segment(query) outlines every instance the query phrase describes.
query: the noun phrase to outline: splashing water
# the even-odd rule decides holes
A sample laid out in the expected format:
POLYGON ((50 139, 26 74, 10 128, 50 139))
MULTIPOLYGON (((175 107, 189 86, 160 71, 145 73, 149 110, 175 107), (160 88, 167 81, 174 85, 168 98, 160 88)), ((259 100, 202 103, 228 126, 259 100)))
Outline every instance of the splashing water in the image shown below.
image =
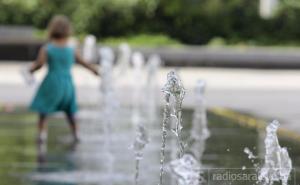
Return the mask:
POLYGON ((130 64, 131 50, 130 46, 126 43, 121 43, 118 48, 119 56, 117 62, 116 61, 117 76, 121 76, 125 74, 129 70, 130 64))
MULTIPOLYGON (((271 185, 275 182, 280 182, 281 180, 282 185, 287 185, 288 179, 290 175, 292 168, 292 162, 289 156, 287 149, 280 146, 277 135, 277 131, 280 125, 278 121, 273 121, 267 126, 266 131, 266 136, 264 141, 266 150, 264 160, 264 164, 260 168, 258 163, 253 165, 258 173, 258 183, 262 183, 264 185, 271 185)), ((244 151, 248 156, 248 157, 253 163, 256 158, 258 157, 254 155, 250 149, 246 147, 244 151)))
POLYGON ((167 132, 167 125, 170 119, 170 113, 169 100, 170 96, 169 94, 165 94, 165 99, 166 103, 164 107, 163 119, 162 126, 162 139, 160 155, 161 155, 160 160, 160 180, 159 185, 162 185, 162 181, 164 170, 165 151, 166 142, 167 132))
POLYGON ((133 119, 135 119, 134 117, 138 116, 138 113, 139 115, 141 110, 144 102, 142 89, 143 87, 143 70, 145 61, 144 58, 143 54, 139 52, 134 52, 132 56, 133 72, 133 76, 134 84, 132 96, 133 112, 133 119))
MULTIPOLYGON (((82 56, 83 60, 89 63, 95 63, 100 59, 99 56, 100 53, 97 53, 96 37, 93 35, 87 35, 84 39, 84 41, 82 49, 82 56)), ((86 75, 83 76, 86 86, 89 87, 87 86, 92 86, 90 77, 86 75)), ((95 97, 93 96, 89 96, 85 98, 87 102, 91 102, 95 103, 95 97)), ((94 114, 90 114, 89 117, 94 120, 95 124, 97 121, 98 113, 94 114)), ((97 105, 97 103, 94 108, 96 109, 97 105)), ((96 126, 96 124, 93 125, 96 126)), ((88 133, 83 133, 86 134, 88 133)), ((99 50, 98 52, 100 52, 99 50)), ((100 72, 99 70, 98 72, 100 72)), ((101 64, 101 61, 100 62, 101 64)))
POLYGON ((259 172, 259 176, 258 177, 259 181, 263 183, 263 185, 271 185, 275 182, 277 182, 281 181, 282 185, 287 185, 288 179, 292 169, 292 162, 289 156, 287 149, 280 146, 278 141, 277 132, 279 125, 280 125, 278 121, 274 121, 268 125, 266 129, 265 147, 266 149, 264 165, 263 166, 259 172))
POLYGON ((152 83, 150 82, 154 82, 152 77, 156 75, 158 69, 162 62, 160 56, 158 55, 151 55, 149 58, 147 65, 147 82, 152 83))
POLYGON ((185 143, 183 142, 181 134, 182 130, 182 103, 184 98, 185 92, 185 90, 178 76, 175 72, 176 71, 171 71, 168 75, 167 79, 168 81, 163 90, 165 93, 169 93, 171 96, 170 102, 171 114, 172 122, 171 129, 175 136, 177 140, 178 150, 177 154, 178 158, 182 157, 184 153, 185 143))
POLYGON ((168 171, 169 171, 175 176, 178 181, 178 184, 181 185, 199 185, 201 181, 200 165, 198 161, 191 155, 189 154, 184 154, 180 159, 174 160, 169 163, 167 167, 168 171))
POLYGON ((83 48, 83 54, 82 56, 84 60, 88 62, 92 62, 96 60, 96 37, 92 35, 89 35, 85 37, 83 48))
POLYGON ((175 71, 170 71, 172 72, 168 73, 167 80, 167 84, 164 86, 163 91, 165 94, 169 94, 170 100, 169 98, 170 111, 171 115, 170 116, 172 120, 172 121, 175 125, 171 126, 171 129, 177 139, 178 151, 178 156, 179 158, 183 156, 184 152, 185 145, 181 137, 182 128, 182 103, 184 98, 185 92, 185 90, 181 82, 181 81, 175 71))
POLYGON ((172 71, 168 73, 167 78, 167 82, 163 88, 162 90, 164 94, 165 104, 164 109, 164 113, 162 127, 162 136, 161 151, 160 172, 160 180, 159 185, 162 185, 163 181, 164 165, 165 155, 165 151, 167 132, 167 127, 170 122, 172 117, 176 120, 175 124, 175 128, 172 129, 173 133, 176 135, 178 143, 179 153, 179 157, 183 156, 184 150, 184 146, 183 142, 181 138, 181 133, 182 127, 181 123, 182 119, 181 114, 181 110, 182 102, 184 97, 185 91, 181 82, 175 71, 172 71), (174 107, 172 106, 171 101, 173 100, 174 102, 174 107), (173 99, 171 100, 172 97, 173 99))
POLYGON ((191 147, 191 151, 193 155, 189 154, 185 154, 179 159, 172 160, 168 166, 168 170, 177 180, 177 184, 182 185, 198 185, 204 181, 201 175, 200 167, 201 167, 200 160, 201 162, 202 155, 205 149, 205 143, 206 139, 211 135, 207 127, 207 121, 205 105, 204 98, 204 91, 205 85, 204 81, 198 81, 195 89, 196 97, 196 105, 194 113, 193 122, 192 128, 190 132, 191 136, 190 140, 192 141, 191 147))
POLYGON ((100 49, 99 52, 101 60, 100 64, 100 73, 102 77, 101 80, 100 90, 103 97, 102 100, 102 105, 104 108, 104 116, 106 120, 112 118, 111 116, 115 113, 115 108, 118 107, 118 102, 116 101, 114 88, 113 83, 114 85, 113 72, 113 64, 114 56, 113 52, 110 48, 106 47, 100 49))
POLYGON ((248 159, 255 159, 258 157, 256 156, 255 156, 251 150, 247 147, 244 148, 244 154, 245 152, 248 156, 248 159))
POLYGON ((125 77, 128 75, 132 75, 129 72, 130 68, 131 56, 132 52, 130 47, 127 43, 123 43, 121 44, 120 44, 117 50, 118 57, 116 61, 116 65, 115 67, 114 74, 116 81, 116 87, 121 90, 118 90, 117 93, 117 98, 118 98, 122 108, 126 106, 126 103, 123 101, 122 100, 124 93, 123 94, 123 89, 127 87, 128 80, 129 79, 125 77))
POLYGON ((149 59, 148 60, 146 68, 147 74, 145 90, 145 94, 147 95, 147 102, 146 100, 148 112, 148 117, 150 125, 155 122, 158 116, 158 104, 157 99, 158 101, 157 94, 157 78, 156 80, 158 70, 161 64, 161 60, 159 56, 160 55, 151 55, 149 59))
POLYGON ((243 151, 244 151, 245 154, 247 154, 249 160, 251 160, 251 164, 252 162, 254 168, 256 172, 259 172, 260 171, 260 167, 259 167, 260 165, 258 161, 257 162, 258 156, 255 156, 251 150, 247 147, 245 147, 243 151))
POLYGON ((149 142, 148 132, 147 131, 144 126, 140 120, 138 120, 136 135, 135 141, 131 147, 134 151, 135 155, 135 185, 137 185, 139 181, 139 171, 140 171, 139 167, 140 161, 143 157, 143 151, 145 147, 149 142))
POLYGON ((206 139, 210 136, 210 133, 207 126, 207 119, 205 103, 204 94, 205 86, 205 82, 201 80, 199 80, 196 85, 195 91, 196 95, 196 97, 195 104, 196 104, 193 117, 192 127, 191 132, 190 130, 192 144, 191 145, 191 150, 193 154, 198 161, 201 161, 202 156, 205 149, 205 143, 206 139))
MULTIPOLYGON (((139 171, 140 171, 139 167, 140 161, 143 157, 143 151, 145 147, 149 142, 148 132, 147 131, 144 124, 144 120, 143 120, 141 115, 143 107, 142 95, 142 83, 138 82, 140 83, 135 83, 135 86, 133 94, 133 104, 132 123, 133 121, 135 128, 136 126, 136 136, 133 144, 131 147, 133 150, 135 154, 135 184, 137 185, 139 181, 139 171)), ((142 72, 144 64, 144 58, 142 54, 138 52, 134 52, 133 55, 132 59, 134 70, 134 75, 135 79, 141 79, 142 77, 142 72)))
POLYGON ((112 133, 112 129, 113 119, 115 116, 117 106, 118 108, 118 103, 116 100, 114 91, 113 80, 113 62, 114 58, 113 51, 109 48, 100 48, 99 52, 101 59, 101 63, 100 74, 102 75, 102 79, 100 88, 102 96, 102 101, 101 105, 102 113, 102 121, 104 126, 104 130, 105 140, 104 145, 105 151, 107 151, 106 157, 107 161, 107 167, 109 175, 113 175, 113 168, 114 158, 110 147, 112 144, 111 137, 112 133))

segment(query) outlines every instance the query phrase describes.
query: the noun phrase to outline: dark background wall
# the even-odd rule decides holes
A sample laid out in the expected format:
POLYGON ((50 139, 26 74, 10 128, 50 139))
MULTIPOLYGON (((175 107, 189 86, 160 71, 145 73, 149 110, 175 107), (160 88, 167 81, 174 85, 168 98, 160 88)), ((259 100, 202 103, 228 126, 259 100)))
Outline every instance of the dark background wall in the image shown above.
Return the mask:
POLYGON ((28 41, 24 42, 20 41, 16 42, 9 41, 5 42, 6 41, 0 41, 0 60, 11 60, 26 61, 35 60, 36 57, 39 49, 42 46, 43 42, 41 41, 28 41))

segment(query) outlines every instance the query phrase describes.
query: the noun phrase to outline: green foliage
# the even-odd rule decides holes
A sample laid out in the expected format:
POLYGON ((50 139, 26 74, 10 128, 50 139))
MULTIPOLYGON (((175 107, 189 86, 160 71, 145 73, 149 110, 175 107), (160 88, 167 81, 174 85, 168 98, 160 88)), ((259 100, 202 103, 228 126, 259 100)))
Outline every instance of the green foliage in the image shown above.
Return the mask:
POLYGON ((31 17, 35 7, 37 6, 35 5, 37 0, 25 0, 21 1, 17 0, 1 0, 0 3, 0 24, 8 24, 6 25, 15 24, 30 24, 31 22, 31 17))
POLYGON ((182 46, 179 42, 173 39, 172 39, 165 35, 160 34, 156 35, 140 34, 137 35, 125 37, 111 37, 101 40, 101 44, 111 45, 112 46, 116 46, 122 43, 127 42, 129 45, 134 46, 143 46, 147 45, 149 47, 154 47, 169 46, 178 47, 182 46))
POLYGON ((214 37, 216 38, 212 38, 208 43, 209 46, 222 46, 227 45, 226 40, 220 37, 214 37))
MULTIPOLYGON (((286 43, 300 43, 300 29, 298 21, 300 14, 300 10, 298 6, 293 6, 286 1, 282 1, 281 5, 275 17, 269 20, 265 20, 259 17, 258 12, 259 0, 150 0, 44 0, 0 0, 0 24, 30 24, 35 26, 40 29, 45 29, 48 22, 53 15, 58 14, 65 14, 71 19, 74 25, 74 30, 76 34, 83 34, 90 33, 95 35, 99 38, 115 37, 120 38, 140 33, 148 33, 151 35, 163 34, 187 44, 207 44, 215 38, 222 38, 226 44, 231 44, 243 42, 268 45, 286 43)), ((294 2, 290 0, 288 2, 294 2)))

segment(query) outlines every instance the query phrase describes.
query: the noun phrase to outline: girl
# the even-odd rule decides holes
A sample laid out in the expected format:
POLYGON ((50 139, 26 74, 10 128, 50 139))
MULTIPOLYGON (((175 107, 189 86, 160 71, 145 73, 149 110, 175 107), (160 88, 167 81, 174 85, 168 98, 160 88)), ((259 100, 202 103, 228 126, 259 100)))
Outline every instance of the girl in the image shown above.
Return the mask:
POLYGON ((48 26, 48 32, 49 42, 40 49, 36 62, 30 67, 30 73, 33 73, 42 67, 46 62, 48 66, 48 72, 40 86, 31 104, 30 109, 39 113, 38 130, 38 141, 42 142, 47 139, 46 117, 50 114, 58 111, 62 111, 65 113, 71 129, 74 141, 79 141, 77 133, 77 128, 75 116, 77 109, 75 90, 71 73, 71 69, 75 61, 95 74, 98 75, 98 71, 92 66, 83 61, 78 52, 72 48, 67 46, 68 39, 71 34, 71 25, 68 19, 64 16, 55 16, 50 22, 48 26))

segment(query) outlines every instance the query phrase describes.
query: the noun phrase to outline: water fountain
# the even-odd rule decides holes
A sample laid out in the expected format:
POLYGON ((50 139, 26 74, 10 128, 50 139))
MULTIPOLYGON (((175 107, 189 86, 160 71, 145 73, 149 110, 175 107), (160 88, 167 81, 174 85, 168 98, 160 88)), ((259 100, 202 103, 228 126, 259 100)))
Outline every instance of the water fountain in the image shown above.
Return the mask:
POLYGON ((117 76, 121 76, 128 72, 129 68, 130 68, 131 50, 130 46, 126 43, 121 43, 118 48, 118 52, 119 56, 116 63, 116 70, 117 76))
POLYGON ((182 103, 184 98, 185 92, 185 90, 181 82, 181 81, 177 75, 174 71, 171 71, 168 75, 168 81, 166 85, 164 86, 163 91, 165 93, 169 93, 171 113, 170 116, 172 125, 171 126, 171 130, 174 135, 175 135, 177 142, 177 147, 178 149, 177 154, 177 158, 181 158, 184 154, 185 144, 182 138, 182 128, 183 130, 182 121, 182 103))
MULTIPOLYGON (((96 37, 92 35, 87 35, 84 40, 82 50, 82 57, 85 62, 90 63, 96 63, 99 57, 98 57, 96 41, 96 37)), ((81 117, 86 117, 90 119, 91 121, 89 122, 96 122, 98 118, 98 112, 94 101, 95 97, 93 96, 88 96, 86 100, 91 105, 93 105, 94 106, 82 113, 81 111, 81 117)), ((90 89, 93 85, 91 83, 91 78, 90 73, 84 73, 83 72, 82 77, 85 83, 85 86, 90 89)), ((96 124, 91 123, 90 125, 92 126, 96 124)))
POLYGON ((181 122, 182 122, 181 112, 182 100, 183 100, 185 91, 178 77, 176 76, 171 76, 175 74, 172 71, 168 76, 171 81, 170 86, 166 88, 169 93, 173 95, 175 102, 171 103, 174 107, 171 106, 171 118, 174 117, 169 121, 175 123, 175 129, 172 130, 177 139, 179 151, 176 159, 174 159, 174 155, 172 156, 173 160, 167 165, 167 169, 175 178, 176 182, 173 181, 172 184, 187 185, 198 185, 203 182, 203 178, 201 177, 200 162, 201 157, 204 150, 205 142, 209 135, 209 132, 207 128, 206 111, 204 105, 204 100, 203 96, 204 90, 204 85, 205 85, 203 81, 199 81, 196 88, 197 98, 197 107, 195 110, 192 130, 191 133, 191 137, 193 141, 192 150, 197 158, 192 155, 184 152, 186 146, 182 139, 181 134, 182 126, 181 122))
MULTIPOLYGON (((145 127, 145 121, 142 116, 143 104, 142 97, 143 99, 142 89, 143 85, 141 80, 137 80, 139 81, 135 83, 135 86, 133 94, 133 105, 132 120, 133 124, 136 128, 136 136, 133 144, 131 148, 133 149, 135 156, 135 185, 138 185, 139 183, 140 160, 143 158, 143 151, 146 145, 149 141, 148 131, 145 127)), ((142 54, 138 52, 134 52, 132 58, 133 65, 134 71, 134 78, 137 79, 142 79, 143 75, 142 72, 144 64, 144 58, 142 54)))
POLYGON ((170 173, 175 176, 179 185, 199 185, 202 181, 201 173, 200 164, 192 155, 188 154, 184 154, 180 159, 177 159, 172 161, 168 164, 167 168, 170 173))
POLYGON ((198 161, 201 161, 202 156, 205 149, 205 144, 206 140, 210 135, 210 133, 207 127, 207 118, 206 111, 204 94, 205 88, 205 82, 201 80, 198 80, 195 89, 195 97, 196 97, 195 101, 195 105, 192 124, 192 128, 190 131, 190 135, 191 135, 190 139, 191 145, 190 143, 190 148, 191 152, 198 161))
POLYGON ((182 102, 184 97, 185 91, 181 82, 175 71, 172 71, 168 73, 167 78, 167 82, 163 88, 162 90, 164 94, 165 105, 164 108, 164 113, 162 125, 162 141, 161 146, 160 177, 159 185, 163 184, 164 165, 165 159, 165 150, 166 144, 167 130, 168 124, 172 123, 171 122, 171 119, 175 120, 175 128, 171 128, 177 139, 178 149, 178 156, 179 158, 183 156, 184 151, 184 147, 185 145, 181 137, 182 126, 181 124, 182 120, 181 113, 182 102))
MULTIPOLYGON (((292 170, 292 162, 289 156, 288 152, 286 148, 280 146, 277 135, 277 131, 280 125, 278 121, 272 121, 266 128, 266 136, 264 141, 265 145, 264 165, 254 164, 254 167, 258 173, 258 183, 262 183, 264 185, 271 185, 275 182, 280 182, 284 185, 287 185, 290 174, 292 170)), ((254 155, 250 149, 246 147, 244 151, 248 156, 252 163, 254 163, 254 160, 258 158, 254 155)))
MULTIPOLYGON (((133 71, 132 76, 134 81, 132 88, 132 97, 129 120, 119 112, 119 101, 116 97, 114 69, 113 65, 114 55, 112 49, 104 47, 99 50, 101 60, 99 69, 102 76, 100 88, 101 96, 100 106, 97 110, 98 115, 100 108, 101 115, 95 124, 99 126, 95 129, 88 128, 85 138, 73 154, 77 155, 74 161, 75 170, 44 174, 35 178, 39 179, 60 182, 100 184, 104 182, 108 185, 116 182, 126 184, 132 184, 132 166, 135 167, 134 183, 138 185, 143 183, 150 184, 151 173, 155 175, 160 165, 159 174, 159 184, 198 185, 203 183, 201 172, 202 165, 201 160, 205 147, 205 143, 210 134, 207 125, 207 119, 204 94, 205 88, 205 81, 198 80, 195 90, 196 97, 192 125, 191 129, 186 133, 191 135, 185 144, 183 140, 182 111, 182 104, 185 94, 185 90, 176 72, 172 71, 167 75, 167 82, 162 90, 165 101, 161 135, 157 133, 157 129, 153 128, 150 142, 148 130, 146 128, 147 122, 154 123, 157 118, 156 75, 161 62, 159 56, 155 55, 151 56, 146 66, 143 55, 138 52, 133 53, 132 59, 133 71), (132 142, 131 148, 134 152, 135 164, 130 161, 130 152, 119 153, 126 150, 129 142, 132 142), (165 171, 170 173, 176 181, 169 183, 169 179, 164 176, 165 171), (169 130, 171 130, 171 147, 166 142, 169 130), (160 162, 155 163, 158 158, 148 156, 156 156, 160 144, 160 162), (89 138, 96 136, 98 137, 91 142, 89 138), (142 161, 143 157, 147 160, 142 161), (93 132, 94 136, 89 133, 93 132)), ((280 147, 276 133, 279 123, 274 121, 267 128, 267 135, 265 140, 266 152, 264 164, 258 169, 259 181, 265 185, 280 181, 283 185, 287 185, 288 177, 291 172, 292 166, 287 149, 280 147)), ((121 77, 129 66, 130 56, 130 50, 127 45, 122 45, 122 53, 117 64, 121 77)), ((246 147, 244 152, 248 154, 250 160, 255 160, 258 158, 246 147)))
MULTIPOLYGON (((184 97, 185 91, 181 82, 176 73, 170 72, 168 75, 168 81, 163 90, 167 93, 166 99, 173 97, 172 101, 169 101, 170 105, 169 110, 170 116, 170 123, 175 123, 175 127, 172 130, 177 139, 177 148, 178 146, 177 158, 172 160, 167 166, 167 170, 174 176, 177 181, 171 184, 188 185, 199 185, 202 181, 201 173, 200 168, 200 162, 193 155, 189 154, 185 154, 185 148, 186 146, 182 139, 181 133, 182 131, 182 123, 181 110, 182 102, 184 97)), ((204 150, 204 146, 205 140, 209 135, 206 122, 206 115, 204 105, 203 95, 204 89, 204 84, 201 80, 201 83, 199 82, 196 89, 199 95, 198 100, 202 103, 198 105, 199 107, 195 111, 194 123, 192 130, 195 129, 192 136, 194 140, 195 139, 193 148, 196 150, 195 146, 204 145, 202 146, 203 150, 198 151, 202 153, 204 150), (203 137, 199 136, 199 134, 203 134, 203 137), (198 130, 201 133, 197 133, 198 130), (195 143, 199 142, 198 145, 195 143)), ((200 158, 201 157, 199 153, 194 153, 200 158)))
POLYGON ((275 182, 277 182, 281 181, 282 185, 287 185, 288 183, 288 179, 290 175, 292 168, 292 162, 290 158, 287 149, 288 148, 280 147, 277 135, 277 131, 280 125, 278 121, 274 121, 268 125, 266 129, 265 148, 266 150, 263 167, 259 170, 259 174, 258 178, 260 182, 261 182, 265 185, 271 185, 275 182))
POLYGON ((110 177, 113 173, 114 159, 113 154, 111 150, 112 140, 111 136, 112 134, 112 128, 113 122, 118 104, 115 97, 113 82, 113 64, 114 56, 113 51, 109 48, 100 48, 99 52, 101 60, 101 65, 100 72, 102 76, 102 81, 100 87, 101 92, 102 96, 102 104, 101 102, 102 111, 101 109, 102 115, 102 120, 101 118, 104 128, 104 135, 105 139, 104 146, 104 151, 106 151, 106 163, 108 174, 110 177))
MULTIPOLYGON (((127 76, 130 75, 129 70, 130 70, 131 54, 132 54, 130 46, 126 43, 123 43, 119 45, 117 52, 118 56, 114 72, 116 79, 116 87, 121 90, 119 92, 117 95, 120 102, 122 105, 124 102, 125 106, 127 102, 125 102, 121 101, 123 97, 122 98, 123 93, 123 89, 127 88, 127 76)), ((122 107, 124 107, 123 104, 122 107)))
POLYGON ((133 149, 135 156, 135 175, 134 182, 135 180, 135 185, 138 185, 139 183, 140 164, 140 162, 143 157, 143 151, 145 147, 149 142, 148 132, 147 131, 144 125, 141 120, 140 118, 138 121, 137 119, 136 132, 136 137, 133 144, 131 148, 133 149))
POLYGON ((158 87, 157 80, 157 76, 158 70, 161 65, 162 62, 159 55, 151 55, 148 60, 146 67, 147 76, 146 79, 146 83, 144 89, 145 89, 145 93, 147 96, 146 106, 148 111, 147 110, 149 123, 150 125, 154 125, 153 123, 155 122, 158 116, 158 109, 157 111, 159 104, 158 106, 157 90, 158 92, 157 85, 158 87))
POLYGON ((97 53, 96 48, 97 50, 96 45, 96 37, 92 35, 89 35, 85 37, 82 52, 83 50, 82 55, 83 59, 88 62, 95 62, 97 59, 96 51, 97 53))
POLYGON ((133 85, 132 102, 133 111, 132 114, 133 123, 135 123, 137 118, 141 113, 142 107, 144 104, 144 98, 142 90, 143 90, 143 81, 144 83, 143 76, 144 78, 143 73, 144 68, 145 60, 143 56, 140 52, 134 52, 132 56, 133 71, 132 80, 133 85))
POLYGON ((114 56, 113 52, 110 48, 106 47, 99 49, 99 54, 101 59, 100 64, 100 68, 99 70, 102 77, 101 79, 100 90, 103 97, 102 98, 102 102, 101 104, 105 106, 103 107, 109 108, 103 113, 108 113, 110 114, 115 111, 111 110, 116 107, 117 103, 114 97, 115 93, 113 84, 114 84, 113 70, 113 66, 114 56))
MULTIPOLYGON (((178 157, 178 159, 173 159, 167 166, 167 170, 174 176, 177 181, 179 185, 198 185, 205 181, 201 176, 201 166, 200 162, 205 148, 205 143, 206 139, 211 135, 207 127, 206 108, 205 109, 204 93, 205 85, 204 81, 199 80, 196 85, 195 91, 196 95, 195 111, 193 117, 192 129, 190 131, 190 136, 191 134, 190 140, 191 144, 190 146, 190 150, 193 155, 189 154, 184 154, 184 145, 182 140, 181 142, 183 148, 179 151, 182 152, 178 157)), ((175 115, 170 114, 175 117, 174 122, 178 124, 178 120, 182 120, 176 117, 176 113, 175 115)), ((180 110, 181 102, 177 103, 177 109, 180 110)), ((183 101, 183 94, 177 97, 182 97, 178 100, 183 101)), ((181 123, 178 127, 182 129, 181 123)), ((178 138, 178 134, 175 132, 175 134, 178 138)), ((178 86, 176 91, 178 92, 178 86)), ((173 182, 174 185, 177 182, 173 182)))

